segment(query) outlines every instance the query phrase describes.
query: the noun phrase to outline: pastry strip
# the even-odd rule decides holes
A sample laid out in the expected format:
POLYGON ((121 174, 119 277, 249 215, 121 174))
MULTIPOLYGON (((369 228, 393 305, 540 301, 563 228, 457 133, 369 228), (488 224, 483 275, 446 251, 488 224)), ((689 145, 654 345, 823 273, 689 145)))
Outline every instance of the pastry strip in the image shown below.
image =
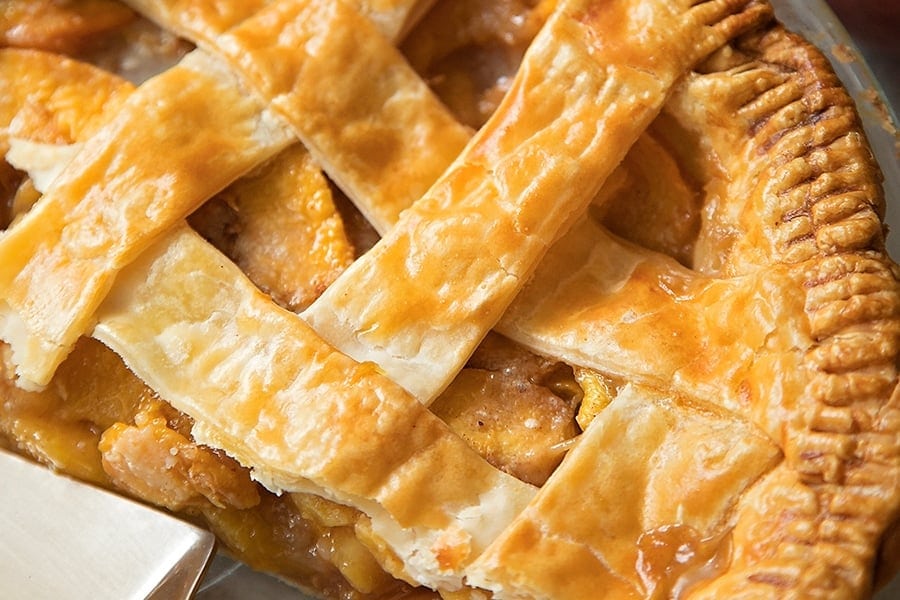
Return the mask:
POLYGON ((731 524, 727 521, 736 499, 781 457, 776 445, 745 422, 676 399, 629 386, 593 421, 577 445, 523 513, 471 567, 468 582, 495 592, 499 598, 546 598, 575 600, 592 597, 597 589, 610 598, 676 598, 686 582, 707 576, 730 557, 716 557, 731 524))
MULTIPOLYGON (((208 49, 215 48, 216 37, 278 0, 123 0, 124 3, 164 28, 174 32, 180 36, 208 49)), ((428 9, 435 0, 341 0, 344 4, 369 20, 387 38, 396 41, 401 40, 409 29, 428 9)))
POLYGON ((70 143, 87 139, 103 125, 131 93, 133 86, 100 70, 77 61, 41 51, 6 48, 0 50, 0 71, 4 76, 0 81, 0 152, 4 154, 8 150, 7 135, 15 135, 15 130, 30 127, 33 141, 45 143, 70 143), (41 111, 39 115, 22 115, 19 119, 25 121, 10 130, 11 122, 22 110, 41 111), (82 91, 84 86, 96 88, 97 92, 93 97, 87 97, 82 91), (53 114, 52 123, 45 122, 48 113, 53 114))
POLYGON ((70 163, 36 206, 0 238, 0 336, 11 344, 21 384, 44 385, 82 332, 90 328, 93 311, 111 285, 116 271, 138 254, 143 246, 197 206, 183 201, 186 197, 199 203, 247 171, 255 162, 275 154, 293 140, 290 130, 280 128, 269 113, 259 114, 256 102, 225 65, 210 55, 196 50, 160 77, 149 80, 130 96, 112 122, 102 128, 70 163), (199 158, 214 152, 222 157, 214 166, 199 158))
POLYGON ((252 470, 254 476, 272 490, 312 491, 358 508, 371 517, 373 529, 403 562, 406 574, 415 583, 451 589, 459 587, 464 569, 533 496, 534 488, 492 468, 428 410, 369 363, 358 363, 331 348, 296 315, 278 308, 246 279, 239 269, 187 227, 177 227, 125 269, 98 312, 98 324, 92 335, 119 353, 131 369, 166 400, 195 419, 193 434, 198 442, 222 448, 252 470))
MULTIPOLYGON (((142 85, 112 121, 94 137, 89 149, 81 153, 26 218, 0 239, 0 336, 11 344, 21 386, 44 386, 78 337, 90 327, 92 316, 119 270, 171 225, 178 222, 205 200, 257 164, 276 154, 293 140, 293 133, 214 55, 196 49, 177 66, 142 85)), ((305 22, 301 25, 323 43, 330 39, 357 48, 365 42, 371 60, 393 60, 397 53, 373 28, 353 29, 364 20, 338 2, 333 10, 309 17, 357 19, 350 22, 305 22)), ((369 76, 358 78, 349 90, 338 68, 316 83, 358 97, 368 95, 369 76)), ((417 130, 410 135, 402 121, 391 130, 401 148, 406 138, 427 144, 434 139, 417 130)), ((252 19, 242 27, 251 30, 259 25, 252 19)), ((418 94, 427 101, 438 102, 428 94, 418 94)), ((273 4, 272 9, 277 16, 282 9, 273 4)), ((371 121, 370 115, 362 115, 362 122, 371 121)), ((266 13, 254 18, 266 21, 266 13)), ((282 7, 296 4, 283 0, 282 7)))
POLYGON ((93 336, 118 353, 133 371, 165 400, 194 419, 194 441, 223 450, 251 469, 255 478, 274 491, 311 492, 360 509, 371 519, 371 531, 402 562, 404 571, 394 574, 418 585, 458 588, 465 568, 532 498, 535 488, 491 467, 434 415, 370 364, 359 364, 329 347, 297 316, 279 308, 244 276, 240 269, 183 223, 121 271, 116 284, 100 308, 93 336), (385 460, 377 467, 370 464, 374 452, 385 460))
MULTIPOLYGON (((721 384, 719 401, 762 428, 784 452, 784 461, 740 499, 734 509, 734 555, 721 574, 697 587, 697 598, 783 595, 856 597, 869 591, 868 577, 878 544, 895 519, 900 477, 895 433, 898 411, 897 364, 900 330, 897 308, 900 290, 894 265, 884 254, 879 215, 884 206, 870 154, 860 146, 860 131, 847 98, 816 52, 778 27, 738 41, 737 52, 747 52, 746 61, 721 72, 689 76, 686 92, 667 105, 687 128, 702 132, 704 144, 718 154, 723 189, 699 247, 698 264, 729 278, 705 282, 696 276, 686 287, 675 273, 651 275, 639 259, 616 251, 618 265, 636 282, 648 275, 674 297, 663 302, 641 302, 629 278, 604 277, 603 247, 586 249, 596 266, 565 278, 554 294, 575 299, 574 289, 595 299, 582 305, 537 296, 552 278, 523 293, 506 316, 512 337, 543 330, 555 341, 536 345, 553 354, 563 348, 616 364, 618 353, 634 343, 644 345, 641 361, 679 364, 671 383, 702 397, 721 384), (617 312, 629 322, 603 331, 573 323, 597 320, 596 312, 615 304, 615 294, 654 309, 640 313, 617 312), (708 347, 727 355, 751 341, 745 359, 730 357, 722 362, 710 351, 695 353, 699 360, 691 364, 691 342, 704 346, 702 329, 733 338, 712 340, 708 347), (656 341, 642 320, 673 322, 657 329, 680 338, 675 344, 656 341), (699 317, 712 318, 711 326, 694 331, 691 324, 699 317)), ((579 260, 573 254, 547 258, 540 267, 550 277, 579 260)), ((610 311, 603 319, 615 320, 618 313, 610 311)))
POLYGON ((276 0, 125 0, 124 3, 161 27, 207 50, 215 37, 221 34, 257 13, 276 0))
POLYGON ((309 0, 290 0, 273 4, 265 11, 266 19, 254 19, 254 27, 239 27, 217 38, 216 50, 224 54, 230 62, 293 128, 310 153, 381 234, 387 231, 397 220, 399 213, 424 193, 465 145, 472 132, 458 123, 403 58, 399 51, 379 36, 370 22, 341 2, 317 2, 309 0))
POLYGON ((802 394, 801 384, 758 371, 764 364, 783 373, 798 373, 799 356, 815 344, 806 314, 805 271, 784 264, 717 273, 716 262, 731 261, 731 248, 724 244, 742 238, 742 231, 734 219, 754 180, 771 180, 755 170, 770 161, 753 149, 740 144, 750 120, 742 118, 741 104, 760 88, 788 78, 780 69, 768 68, 751 55, 710 73, 688 75, 673 93, 664 110, 687 130, 701 132, 702 144, 712 147, 730 188, 718 194, 714 225, 705 224, 695 254, 695 268, 688 270, 671 259, 618 241, 592 219, 585 219, 551 248, 529 283, 504 314, 496 330, 534 351, 562 358, 571 364, 591 367, 623 379, 673 389, 740 412, 778 439, 783 425, 780 414, 755 413, 739 396, 746 393, 746 381, 754 379, 754 397, 767 398, 781 386, 802 394), (724 105, 716 110, 735 116, 727 119, 705 112, 710 105, 724 105))
MULTIPOLYGON (((804 313, 803 272, 783 265, 729 279, 705 277, 660 254, 620 241, 589 217, 579 222, 550 249, 531 280, 505 312, 495 330, 538 353, 558 358, 570 364, 592 368, 617 378, 663 389, 671 389, 751 416, 741 397, 742 384, 763 364, 783 366, 784 372, 791 372, 801 351, 814 345, 804 313)), ((767 389, 787 385, 782 379, 761 377, 757 393, 765 398, 767 389)), ((782 422, 769 422, 765 414, 757 424, 776 436, 782 422)))
POLYGON ((651 2, 638 12, 628 1, 599 3, 563 2, 532 43, 509 93, 493 116, 430 191, 401 216, 400 222, 370 251, 344 272, 302 316, 328 341, 357 360, 373 361, 422 401, 429 402, 449 383, 487 331, 497 322, 548 247, 587 206, 607 176, 658 111, 673 83, 686 69, 734 35, 769 14, 753 2, 707 2, 694 7, 651 2), (640 30, 647 38, 637 51, 631 40, 640 30))

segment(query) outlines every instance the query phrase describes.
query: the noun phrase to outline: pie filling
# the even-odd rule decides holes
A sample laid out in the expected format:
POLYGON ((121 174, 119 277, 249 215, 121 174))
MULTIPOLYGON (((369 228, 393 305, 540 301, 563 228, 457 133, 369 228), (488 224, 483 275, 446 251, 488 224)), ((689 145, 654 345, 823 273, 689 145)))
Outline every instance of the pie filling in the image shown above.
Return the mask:
POLYGON ((322 598, 505 598, 866 596, 897 571, 900 452, 898 267, 884 252, 884 192, 851 101, 819 52, 773 20, 766 2, 741 0, 699 2, 510 0, 413 2, 219 1, 11 1, 0 19, 0 146, 7 160, 0 167, 0 444, 69 474, 172 511, 211 529, 231 556, 322 598))

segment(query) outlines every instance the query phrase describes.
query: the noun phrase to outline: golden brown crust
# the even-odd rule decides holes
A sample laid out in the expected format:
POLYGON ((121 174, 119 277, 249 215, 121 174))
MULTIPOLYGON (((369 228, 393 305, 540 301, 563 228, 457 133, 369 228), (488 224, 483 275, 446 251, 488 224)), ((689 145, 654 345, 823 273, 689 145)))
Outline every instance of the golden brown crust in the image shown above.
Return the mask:
POLYGON ((458 588, 465 568, 533 495, 533 489, 489 466, 442 422, 370 364, 359 364, 329 347, 297 317, 276 307, 247 281, 237 268, 185 226, 170 233, 125 270, 99 312, 94 336, 117 351, 133 371, 176 407, 194 418, 193 438, 215 448, 224 448, 271 490, 313 491, 360 509, 372 519, 373 530, 403 562, 404 576, 419 584, 458 588), (218 341, 210 344, 210 331, 215 331, 218 341))
MULTIPOLYGON (((699 115, 706 109, 693 109, 694 127, 704 127, 711 147, 733 180, 722 207, 705 228, 732 228, 739 239, 729 251, 729 263, 723 267, 724 274, 735 274, 773 263, 797 263, 822 255, 855 250, 884 250, 883 230, 884 198, 880 184, 881 176, 866 143, 853 103, 820 53, 798 37, 777 27, 742 40, 736 47, 736 74, 725 71, 693 92, 700 98, 716 99, 720 102, 695 102, 695 106, 710 106, 713 114, 699 115), (717 91, 731 75, 744 82, 723 99, 717 91), (749 194, 750 201, 739 200, 749 194)), ((682 113, 692 110, 687 107, 677 107, 682 113)))
MULTIPOLYGON (((764 95, 779 98, 758 112, 749 133, 754 144, 774 152, 769 179, 775 183, 753 194, 755 208, 772 206, 756 224, 776 223, 758 237, 769 241, 759 244, 769 260, 798 263, 805 275, 806 311, 815 345, 804 355, 804 367, 810 374, 803 392, 798 397, 794 414, 785 420, 784 446, 789 477, 783 488, 804 488, 815 511, 791 518, 791 532, 806 530, 803 555, 794 557, 792 535, 774 533, 764 542, 751 533, 745 543, 781 561, 780 569, 798 565, 789 577, 772 578, 772 585, 786 585, 810 595, 828 590, 832 597, 850 597, 867 591, 871 583, 867 578, 880 537, 896 516, 900 481, 897 423, 898 415, 897 364, 900 323, 897 318, 898 270, 884 254, 882 216, 884 203, 877 172, 850 101, 819 54, 792 36, 776 30, 757 41, 764 57, 795 72, 802 91, 798 99, 775 88, 764 95)), ((736 564, 727 580, 767 580, 765 567, 736 564)))
MULTIPOLYGON (((0 281, 5 292, 0 297, 0 329, 12 345, 22 385, 43 386, 79 336, 88 330, 92 316, 118 271, 167 228, 178 222, 213 194, 293 141, 286 123, 269 110, 217 56, 197 49, 176 66, 141 86, 117 115, 93 141, 91 151, 80 153, 37 209, 0 246, 0 281), (47 228, 64 228, 73 236, 90 237, 93 248, 85 257, 71 251, 71 245, 39 233, 47 228), (93 217, 104 198, 122 205, 117 219, 99 222, 93 217), (33 299, 43 294, 53 295, 54 311, 36 308, 33 299), (152 201, 149 210, 124 210, 128 203, 139 205, 152 201), (124 185, 136 172, 147 186, 124 185), (83 191, 99 178, 103 181, 90 195, 83 191), (214 162, 205 161, 211 155, 218 157, 214 162)), ((323 41, 335 38, 327 18, 357 19, 356 24, 365 28, 361 18, 338 2, 330 11, 321 11, 300 30, 323 41)), ((271 6, 271 10, 236 27, 231 39, 241 48, 240 39, 258 25, 264 25, 267 16, 284 25, 283 19, 301 9, 304 2, 286 2, 271 6)), ((381 5, 396 19, 415 7, 402 3, 381 5)), ((335 36, 344 47, 355 50, 357 41, 351 29, 335 36)), ((298 75, 296 61, 283 64, 290 74, 298 75)), ((419 82, 413 104, 423 95, 425 86, 419 82)), ((334 79, 340 76, 339 64, 329 71, 334 79)), ((373 156, 368 144, 362 144, 363 155, 373 156)), ((446 125, 460 132, 462 128, 448 119, 446 125)), ((354 81, 369 82, 368 72, 354 81)), ((189 17, 185 28, 198 27, 189 17)), ((377 32, 366 39, 382 41, 377 32)), ((407 131, 401 122, 393 131, 407 131)), ((321 58, 329 66, 329 55, 321 58)), ((353 98, 370 96, 362 92, 353 98)))
POLYGON ((0 139, 0 150, 5 154, 8 149, 8 136, 22 136, 38 142, 63 144, 86 140, 118 109, 131 92, 132 86, 107 72, 58 55, 29 49, 1 49, 0 54, 0 70, 4 74, 0 81, 0 122, 4 128, 0 139), (90 87, 97 92, 91 96, 84 92, 90 87))
POLYGON ((23 381, 43 386, 79 336, 89 328, 93 312, 112 282, 117 270, 170 225, 185 217, 193 208, 245 172, 262 157, 272 156, 291 142, 289 134, 258 115, 257 104, 229 73, 209 55, 196 51, 174 68, 141 86, 125 103, 116 116, 93 137, 91 146, 78 154, 45 194, 41 202, 0 242, 0 280, 3 286, 3 301, 0 305, 0 327, 12 345, 23 381), (213 167, 196 158, 213 152, 223 159, 213 167), (42 309, 34 300, 45 293, 55 298, 42 309), (118 208, 98 221, 109 202, 118 208), (141 173, 140 185, 134 185, 135 173, 141 173), (145 127, 134 128, 136 122, 144 123, 145 127), (152 145, 161 151, 147 152, 152 145))
POLYGON ((143 16, 186 39, 203 46, 207 45, 219 35, 255 14, 273 0, 246 0, 239 2, 228 0, 126 0, 125 4, 129 5, 143 16))
POLYGON ((288 123, 328 174, 354 202, 379 232, 384 233, 397 219, 400 212, 421 196, 468 141, 470 130, 456 122, 398 52, 368 20, 343 3, 320 4, 299 2, 282 2, 216 40, 216 47, 288 123))
POLYGON ((728 244, 725 262, 718 268, 702 254, 715 246, 699 243, 697 261, 711 272, 729 277, 714 283, 642 251, 607 242, 578 250, 594 268, 563 276, 565 265, 578 264, 576 239, 559 243, 537 275, 533 289, 556 289, 555 297, 521 296, 504 318, 504 331, 549 353, 604 368, 633 381, 674 373, 675 389, 711 398, 764 428, 785 452, 785 462, 737 503, 733 558, 724 574, 696 590, 701 597, 768 597, 785 593, 853 597, 866 593, 879 538, 896 517, 900 461, 897 450, 896 400, 898 341, 898 271, 883 252, 882 199, 876 170, 849 101, 815 51, 778 27, 742 40, 736 46, 745 56, 725 58, 721 77, 716 71, 687 78, 688 96, 676 97, 667 109, 700 134, 717 155, 727 189, 701 234, 728 244), (552 347, 525 334, 534 323, 554 323, 559 337, 552 347), (749 342, 753 358, 743 371, 739 356, 716 362, 725 348, 736 349, 749 342), (707 344, 701 331, 724 333, 730 340, 707 344), (654 331, 681 341, 671 346, 654 344, 654 331), (578 315, 580 326, 553 317, 564 312, 578 315), (702 305, 703 323, 714 322, 715 327, 694 329, 702 305), (777 306, 769 325, 758 319, 777 306), (654 290, 667 292, 653 300, 643 299, 654 290), (742 288, 747 299, 737 302, 734 292, 742 288), (612 313, 616 301, 629 303, 612 313), (615 326, 630 314, 627 326, 615 326), (564 287, 551 285, 555 275, 564 287), (722 228, 735 233, 721 238, 722 228), (587 333, 591 321, 599 327, 587 333))
POLYGON ((503 104, 433 187, 401 216, 400 220, 367 255, 360 258, 304 313, 304 318, 333 345, 358 360, 371 360, 426 404, 445 388, 528 279, 551 243, 584 211, 605 180, 658 111, 675 79, 731 36, 758 23, 767 13, 754 3, 713 3, 695 7, 651 4, 653 10, 631 15, 628 3, 611 3, 600 10, 590 3, 562 3, 533 42, 503 104), (653 33, 639 52, 618 39, 646 27, 653 33), (374 290, 371 295, 353 294, 358 289, 374 290))
MULTIPOLYGON (((879 540, 898 517, 900 470, 897 358, 900 341, 898 269, 884 254, 883 196, 851 103, 817 52, 777 27, 768 27, 721 50, 678 84, 665 109, 666 117, 691 133, 697 156, 683 162, 706 187, 699 238, 683 232, 671 242, 651 227, 645 232, 680 263, 617 239, 596 221, 606 202, 634 198, 610 186, 593 199, 597 210, 556 243, 501 322, 500 329, 533 348, 632 383, 595 413, 579 443, 536 499, 470 569, 475 556, 527 500, 532 490, 492 470, 432 415, 370 365, 354 363, 253 290, 236 270, 185 228, 169 233, 124 270, 101 308, 96 335, 118 350, 164 396, 197 417, 196 438, 229 450, 272 487, 313 491, 355 506, 366 514, 338 534, 369 545, 386 570, 417 583, 456 587, 463 577, 508 596, 592 597, 599 580, 612 595, 671 593, 704 597, 853 596, 867 593, 879 540), (605 510, 602 522, 589 521, 582 508, 586 497, 605 510), (434 481, 429 468, 453 464, 445 480, 434 481), (466 518, 498 519, 488 534, 466 518), (623 483, 611 488, 595 476, 598 470, 623 483), (368 459, 385 454, 378 469, 368 459), (396 528, 410 527, 412 541, 396 528)), ((560 49, 540 38, 533 51, 547 61, 528 60, 510 99, 452 169, 386 240, 333 288, 333 295, 383 287, 414 304, 409 282, 390 280, 422 256, 407 253, 406 243, 439 247, 430 266, 416 265, 440 288, 448 276, 441 253, 449 248, 476 259, 497 230, 487 227, 459 245, 452 237, 408 235, 410 223, 431 223, 447 216, 458 190, 491 180, 480 176, 482 158, 505 192, 521 181, 496 174, 521 147, 541 156, 543 130, 519 126, 544 114, 560 49), (397 245, 400 259, 380 261, 389 245, 397 245)), ((577 34, 591 51, 627 65, 625 80, 650 84, 651 109, 683 69, 768 14, 767 5, 733 1, 695 3, 682 23, 671 4, 653 3, 658 61, 634 50, 633 2, 571 3, 554 40, 577 34), (730 14, 712 31, 705 23, 730 14)), ((284 46, 260 52, 258 41, 309 6, 286 1, 268 12, 269 27, 239 28, 226 35, 203 15, 185 27, 211 48, 221 45, 264 100, 248 100, 247 116, 272 100, 279 128, 292 123, 334 172, 374 183, 385 167, 354 170, 347 157, 370 157, 364 135, 341 139, 328 113, 296 86, 293 69, 308 65, 283 53, 309 32, 301 26, 283 38, 284 46), (328 117, 326 126, 304 125, 300 115, 328 117), (267 65, 272 51, 289 76, 267 65)), ((389 70, 399 57, 354 11, 335 5, 309 27, 330 24, 322 41, 338 57, 351 39, 343 28, 365 28, 370 67, 389 70)), ((412 91, 409 110, 427 113, 432 137, 445 125, 457 142, 468 136, 402 68, 392 92, 412 91)), ((104 445, 113 471, 156 430, 118 427, 104 445)), ((554 224, 536 209, 511 219, 546 247, 570 221, 560 216, 554 224)), ((633 235, 645 207, 609 207, 605 222, 633 235)), ((389 306, 363 328, 398 331, 414 311, 389 306)), ((653 111, 637 105, 643 116, 610 134, 617 153, 640 133, 653 111)), ((354 199, 374 212, 388 206, 380 226, 386 232, 410 197, 383 205, 376 194, 354 199)), ((670 164, 650 193, 659 204, 665 187, 678 179, 689 212, 692 192, 670 164)), ((494 313, 474 324, 472 339, 483 336, 522 281, 514 281, 494 313)), ((543 251, 525 250, 524 268, 501 267, 524 279, 543 251)), ((175 506, 196 501, 195 489, 157 500, 175 506)), ((156 438, 189 454, 190 444, 165 430, 156 438)), ((567 192, 557 181, 526 181, 544 192, 567 192)), ((481 273, 449 278, 462 286, 491 280, 481 273)), ((458 362, 437 365, 436 381, 456 374, 458 362)), ((614 160, 597 159, 593 176, 611 173, 614 160)), ((575 213, 589 202, 599 181, 587 185, 575 213)), ((141 483, 118 468, 121 485, 140 489, 141 483)), ((571 113, 584 123, 600 111, 589 107, 571 113)), ((435 153, 427 173, 441 169, 448 157, 435 153)), ((498 246, 522 250, 521 239, 511 236, 498 246)), ((431 176, 417 172, 414 185, 428 187, 431 176)), ((356 294, 349 321, 363 313, 356 294)), ((502 211, 481 211, 493 226, 502 211)), ((629 103, 612 100, 603 108, 612 112, 629 103)), ((456 381, 466 391, 471 371, 456 381)), ((684 147, 656 148, 658 156, 684 147)), ((250 148, 246 165, 260 158, 250 148)))
POLYGON ((718 556, 731 525, 729 517, 733 504, 752 483, 778 461, 779 450, 765 435, 730 414, 628 386, 594 421, 532 503, 470 569, 470 581, 496 592, 502 598, 589 598, 600 588, 610 598, 677 596, 691 579, 712 576, 727 559, 718 556), (603 515, 598 524, 595 514, 603 515))

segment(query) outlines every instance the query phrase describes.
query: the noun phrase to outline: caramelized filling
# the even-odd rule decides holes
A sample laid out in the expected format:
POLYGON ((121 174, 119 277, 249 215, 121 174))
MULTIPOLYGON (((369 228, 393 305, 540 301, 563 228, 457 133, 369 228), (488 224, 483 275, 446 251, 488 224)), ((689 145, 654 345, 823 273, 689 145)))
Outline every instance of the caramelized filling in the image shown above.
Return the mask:
POLYGON ((477 0, 437 3, 404 43, 402 48, 409 61, 454 113, 460 121, 474 128, 480 127, 494 111, 508 87, 526 49, 552 9, 556 1, 540 0, 504 0, 485 4, 477 0))
POLYGON ((0 230, 6 229, 11 223, 16 212, 15 203, 17 192, 24 177, 22 173, 18 172, 5 161, 0 161, 0 230))
POLYGON ((577 435, 578 429, 574 417, 580 393, 569 366, 533 355, 498 335, 491 334, 447 390, 431 405, 431 409, 492 464, 522 480, 537 485, 542 485, 562 460, 564 443, 577 435))
POLYGON ((105 35, 117 30, 135 18, 134 12, 116 0, 86 0, 76 3, 53 0, 8 0, 0 12, 0 46, 8 46, 39 49, 71 54, 81 51, 105 35))
POLYGON ((249 565, 325 592, 328 597, 351 599, 393 597, 409 587, 387 576, 352 533, 359 513, 313 496, 292 495, 276 496, 250 480, 249 473, 224 454, 190 441, 191 419, 165 403, 131 373, 114 353, 95 340, 83 338, 44 392, 26 392, 16 387, 4 365, 0 362, 0 445, 24 452, 61 471, 169 509, 210 528, 222 542, 226 550, 249 565))
POLYGON ((704 538, 688 525, 674 524, 660 527, 644 532, 638 539, 638 556, 636 568, 644 584, 647 597, 657 597, 671 594, 672 597, 679 598, 696 582, 710 578, 724 571, 730 558, 727 554, 731 543, 724 543, 716 537, 704 538))
MULTIPOLYGON (((274 495, 252 481, 247 470, 222 452, 197 444, 191 436, 192 420, 163 401, 124 367, 119 357, 98 342, 84 338, 61 367, 46 390, 28 393, 15 386, 8 356, 0 364, 0 444, 24 452, 57 469, 169 509, 209 527, 232 554, 253 567, 279 575, 333 599, 436 597, 391 577, 392 570, 363 513, 308 493, 274 495)), ((262 291, 287 310, 301 311, 317 298, 375 239, 374 233, 298 145, 229 187, 191 216, 191 225, 233 260, 262 291), (301 189, 306 204, 295 203, 301 189)), ((627 382, 535 354, 496 334, 490 334, 431 410, 491 464, 525 482, 542 487, 593 420, 604 412, 627 382)), ((723 232, 701 232, 704 206, 725 182, 699 183, 722 175, 713 156, 701 152, 690 132, 665 113, 648 129, 599 193, 590 214, 616 236, 706 273, 719 273, 722 251, 732 240, 723 232)), ((499 104, 528 45, 555 4, 551 1, 498 0, 486 9, 480 1, 438 2, 401 49, 461 122, 479 128, 499 104)), ((111 0, 90 0, 70 9, 69 4, 50 1, 9 3, 0 21, 3 44, 43 48, 77 55, 122 72, 152 56, 164 63, 183 55, 191 45, 136 19, 130 10, 111 0)), ((646 530, 637 540, 636 572, 648 597, 687 595, 697 584, 722 574, 731 562, 731 532, 706 538, 687 524, 673 523, 646 530)), ((5 162, 0 169, 0 230, 7 227, 39 197, 32 183, 5 162)), ((72 136, 37 106, 27 106, 16 117, 35 139, 58 144, 73 143, 72 136)), ((885 561, 896 562, 896 543, 884 545, 885 561)), ((826 455, 808 449, 797 456, 810 462, 826 455)))
POLYGON ((333 202, 331 190, 321 171, 304 148, 296 144, 250 174, 231 185, 214 199, 204 204, 190 219, 192 226, 235 262, 260 289, 268 294, 280 305, 292 311, 300 311, 311 303, 354 259, 354 248, 347 236, 344 224, 333 202))

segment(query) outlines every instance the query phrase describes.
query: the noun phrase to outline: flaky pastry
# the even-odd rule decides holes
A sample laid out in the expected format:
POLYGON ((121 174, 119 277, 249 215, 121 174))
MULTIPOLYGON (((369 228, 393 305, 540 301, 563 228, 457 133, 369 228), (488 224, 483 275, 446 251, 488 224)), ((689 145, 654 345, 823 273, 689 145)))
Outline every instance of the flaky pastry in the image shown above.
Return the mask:
POLYGON ((3 434, 22 450, 70 472, 205 521, 238 557, 327 597, 390 597, 428 588, 445 597, 504 598, 862 596, 872 591, 875 568, 891 573, 890 535, 900 507, 900 421, 897 408, 898 269, 884 252, 883 193, 852 104, 819 53, 772 20, 771 6, 759 0, 631 0, 479 3, 379 2, 128 0, 136 14, 197 45, 181 59, 137 88, 86 65, 31 50, 2 50, 4 73, 28 72, 37 91, 5 94, 0 104, 11 193, 7 230, 0 238, 0 335, 5 341, 3 434), (90 360, 116 363, 116 391, 96 395, 95 407, 75 391, 102 377, 90 360), (428 36, 450 16, 460 22, 457 36, 428 36), (81 453, 43 442, 42 430, 73 441, 81 453), (381 239, 350 254, 364 227, 381 239), (472 105, 465 126, 447 107, 472 105))

